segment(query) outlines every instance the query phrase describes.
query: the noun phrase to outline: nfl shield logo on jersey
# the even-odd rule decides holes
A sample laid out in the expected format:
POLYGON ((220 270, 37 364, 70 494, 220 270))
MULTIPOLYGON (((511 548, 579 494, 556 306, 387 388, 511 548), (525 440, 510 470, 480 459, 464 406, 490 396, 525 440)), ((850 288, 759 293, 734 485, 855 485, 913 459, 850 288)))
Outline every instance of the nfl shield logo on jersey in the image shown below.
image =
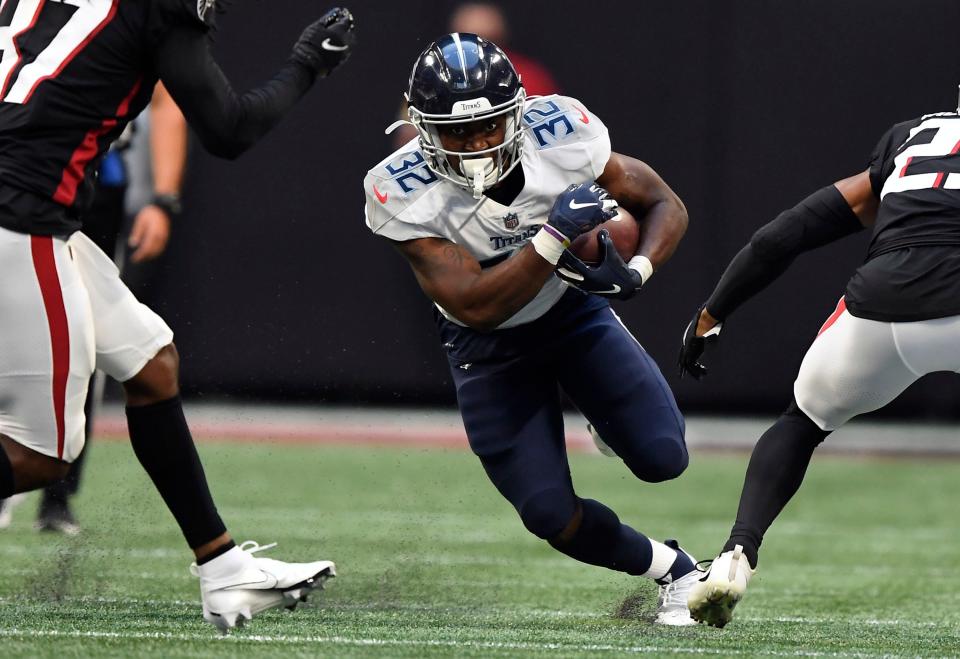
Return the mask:
POLYGON ((215 4, 216 0, 197 0, 197 12, 199 17, 201 21, 205 21, 207 13, 215 4))
POLYGON ((507 230, 513 230, 519 227, 519 219, 517 214, 512 212, 504 216, 503 219, 504 225, 507 230))

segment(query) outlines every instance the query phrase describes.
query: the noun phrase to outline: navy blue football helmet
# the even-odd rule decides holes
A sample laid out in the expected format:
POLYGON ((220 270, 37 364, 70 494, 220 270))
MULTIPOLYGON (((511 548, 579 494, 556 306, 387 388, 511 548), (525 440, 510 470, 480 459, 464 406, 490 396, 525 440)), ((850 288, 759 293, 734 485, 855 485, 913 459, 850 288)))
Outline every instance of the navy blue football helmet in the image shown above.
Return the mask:
POLYGON ((407 97, 410 120, 418 130, 421 148, 431 169, 439 176, 468 189, 478 198, 484 190, 496 184, 520 163, 523 141, 522 113, 526 96, 518 74, 504 52, 493 43, 474 34, 453 33, 436 40, 418 58, 411 73, 407 97), (506 114, 506 133, 502 145, 481 151, 467 152, 447 151, 442 146, 437 126, 470 122, 506 114))

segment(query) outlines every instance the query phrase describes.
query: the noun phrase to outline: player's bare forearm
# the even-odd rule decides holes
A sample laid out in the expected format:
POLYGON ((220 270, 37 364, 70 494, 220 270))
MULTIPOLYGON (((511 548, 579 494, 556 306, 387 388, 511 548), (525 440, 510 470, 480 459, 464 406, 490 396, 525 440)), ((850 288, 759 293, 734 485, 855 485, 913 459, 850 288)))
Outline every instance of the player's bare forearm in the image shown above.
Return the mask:
POLYGON ((483 269, 472 255, 459 245, 439 238, 424 238, 394 244, 410 263, 421 287, 428 296, 459 320, 474 329, 484 332, 491 331, 507 320, 533 299, 553 272, 554 266, 538 255, 529 243, 510 258, 495 266, 483 269))
POLYGON ((180 193, 187 158, 187 127, 185 118, 165 87, 159 82, 154 92, 150 107, 150 133, 151 161, 153 177, 153 192, 158 195, 175 195, 180 193))
POLYGON ((666 199, 651 207, 640 221, 640 241, 636 253, 648 257, 656 270, 672 256, 685 233, 688 223, 688 216, 685 208, 679 200, 674 201, 666 199))
POLYGON ((597 182, 609 192, 618 202, 635 216, 640 224, 641 236, 637 253, 647 257, 656 269, 671 257, 686 231, 688 223, 688 214, 681 200, 654 170, 641 161, 618 153, 613 153, 603 173, 597 182))

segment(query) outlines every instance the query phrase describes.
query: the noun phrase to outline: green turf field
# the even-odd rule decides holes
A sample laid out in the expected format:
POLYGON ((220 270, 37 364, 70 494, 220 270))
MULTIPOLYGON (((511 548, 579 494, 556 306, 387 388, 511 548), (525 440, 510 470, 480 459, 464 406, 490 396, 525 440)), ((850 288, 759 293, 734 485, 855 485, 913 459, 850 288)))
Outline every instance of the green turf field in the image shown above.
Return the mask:
MULTIPOLYGON (((189 559, 174 525, 124 443, 95 444, 85 488, 76 505, 86 534, 70 541, 32 531, 34 499, 20 507, 12 528, 0 534, 0 656, 277 656, 578 656, 701 654, 716 656, 960 656, 960 462, 878 461, 821 457, 814 465, 799 498, 772 530, 758 576, 729 628, 662 628, 649 624, 655 588, 640 580, 573 562, 524 532, 514 513, 489 486, 475 460, 466 452, 413 448, 351 448, 209 443, 200 447, 222 512, 237 539, 281 543, 269 554, 288 560, 334 558, 340 575, 312 608, 265 614, 224 640, 200 618, 198 586, 187 570, 189 559)), ((677 482, 659 485, 637 483, 618 461, 596 456, 574 456, 573 468, 580 495, 603 500, 640 529, 660 538, 677 535, 691 551, 705 557, 718 549, 730 525, 746 457, 695 454, 692 468, 677 482)))

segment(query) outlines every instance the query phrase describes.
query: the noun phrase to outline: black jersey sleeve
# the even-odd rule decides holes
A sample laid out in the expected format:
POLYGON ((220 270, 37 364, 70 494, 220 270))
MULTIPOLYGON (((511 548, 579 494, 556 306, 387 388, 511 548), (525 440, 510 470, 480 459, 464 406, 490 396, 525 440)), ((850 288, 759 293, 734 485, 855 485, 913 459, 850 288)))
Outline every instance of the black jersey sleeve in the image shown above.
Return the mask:
POLYGON ((235 158, 248 149, 276 124, 313 84, 316 74, 301 63, 289 58, 274 77, 264 84, 238 96, 210 52, 209 42, 203 30, 195 26, 186 25, 170 30, 156 50, 156 69, 161 79, 207 150, 218 157, 235 158))
POLYGON ((708 312, 719 320, 724 320, 737 308, 771 283, 787 269, 796 257, 803 253, 857 232, 864 228, 858 217, 835 185, 830 185, 814 193, 755 232, 750 241, 734 258, 728 266, 706 304, 708 312))
POLYGON ((901 146, 903 146, 909 137, 911 129, 918 125, 923 118, 916 119, 896 124, 886 131, 874 149, 869 164, 869 176, 874 195, 879 198, 885 182, 892 172, 894 167, 894 159, 901 146))

